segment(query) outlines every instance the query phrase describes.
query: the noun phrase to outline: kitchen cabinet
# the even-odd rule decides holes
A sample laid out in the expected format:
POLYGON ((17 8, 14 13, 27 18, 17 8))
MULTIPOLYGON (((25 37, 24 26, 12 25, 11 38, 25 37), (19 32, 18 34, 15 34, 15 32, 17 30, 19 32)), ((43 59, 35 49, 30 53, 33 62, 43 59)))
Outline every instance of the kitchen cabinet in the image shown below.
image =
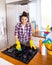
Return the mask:
POLYGON ((2 49, 7 46, 7 41, 6 28, 6 8, 5 1, 7 0, 0 0, 0 49, 2 49))

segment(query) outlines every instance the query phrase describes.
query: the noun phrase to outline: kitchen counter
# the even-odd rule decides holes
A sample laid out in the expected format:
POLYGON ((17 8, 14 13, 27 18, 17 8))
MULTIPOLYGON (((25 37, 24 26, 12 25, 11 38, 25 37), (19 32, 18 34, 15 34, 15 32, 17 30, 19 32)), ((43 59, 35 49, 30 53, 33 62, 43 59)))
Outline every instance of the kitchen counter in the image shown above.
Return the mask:
MULTIPOLYGON (((32 59, 28 64, 29 65, 52 65, 52 56, 47 54, 46 56, 42 56, 40 52, 38 52, 32 59)), ((26 64, 22 62, 11 57, 2 53, 1 51, 0 53, 0 57, 3 58, 8 61, 14 64, 15 65, 26 65, 26 64)))
POLYGON ((41 31, 33 33, 34 38, 35 37, 41 38, 45 38, 47 37, 43 36, 43 32, 41 31))
MULTIPOLYGON (((40 52, 38 52, 32 59, 28 64, 29 65, 52 65, 52 56, 47 54, 46 56, 42 56, 40 52)), ((5 54, 0 51, 0 57, 3 58, 8 61, 14 64, 15 65, 28 65, 24 63, 11 57, 5 54)), ((33 36, 41 38, 47 38, 43 36, 42 36, 40 31, 39 33, 37 32, 33 34, 33 36)), ((3 51, 3 50, 2 49, 2 51, 3 51)))

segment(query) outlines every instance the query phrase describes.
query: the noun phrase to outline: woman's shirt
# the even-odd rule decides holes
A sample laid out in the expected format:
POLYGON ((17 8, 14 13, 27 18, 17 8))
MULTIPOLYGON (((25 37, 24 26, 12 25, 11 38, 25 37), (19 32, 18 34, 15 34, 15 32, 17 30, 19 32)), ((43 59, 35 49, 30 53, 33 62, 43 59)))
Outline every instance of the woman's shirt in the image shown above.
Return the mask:
POLYGON ((25 43, 30 40, 30 36, 32 36, 32 29, 31 31, 32 28, 30 23, 28 21, 25 27, 23 27, 21 23, 18 23, 15 27, 15 35, 19 37, 17 38, 21 41, 19 42, 25 43))

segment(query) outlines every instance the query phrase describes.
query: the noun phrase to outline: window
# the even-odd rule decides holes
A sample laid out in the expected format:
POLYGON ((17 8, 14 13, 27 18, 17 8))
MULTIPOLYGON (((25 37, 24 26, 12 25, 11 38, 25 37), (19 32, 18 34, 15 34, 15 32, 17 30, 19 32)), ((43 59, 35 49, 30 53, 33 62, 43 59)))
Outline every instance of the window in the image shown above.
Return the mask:
POLYGON ((51 28, 51 0, 41 0, 41 28, 45 29, 48 24, 51 28))

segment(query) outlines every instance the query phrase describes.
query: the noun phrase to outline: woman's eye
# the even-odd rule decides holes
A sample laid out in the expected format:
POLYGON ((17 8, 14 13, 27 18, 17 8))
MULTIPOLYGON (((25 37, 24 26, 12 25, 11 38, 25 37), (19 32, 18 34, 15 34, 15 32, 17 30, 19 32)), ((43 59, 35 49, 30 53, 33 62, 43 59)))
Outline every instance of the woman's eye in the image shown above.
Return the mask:
POLYGON ((22 18, 22 20, 23 20, 23 19, 22 18))
POLYGON ((25 20, 26 22, 26 19, 25 20))

